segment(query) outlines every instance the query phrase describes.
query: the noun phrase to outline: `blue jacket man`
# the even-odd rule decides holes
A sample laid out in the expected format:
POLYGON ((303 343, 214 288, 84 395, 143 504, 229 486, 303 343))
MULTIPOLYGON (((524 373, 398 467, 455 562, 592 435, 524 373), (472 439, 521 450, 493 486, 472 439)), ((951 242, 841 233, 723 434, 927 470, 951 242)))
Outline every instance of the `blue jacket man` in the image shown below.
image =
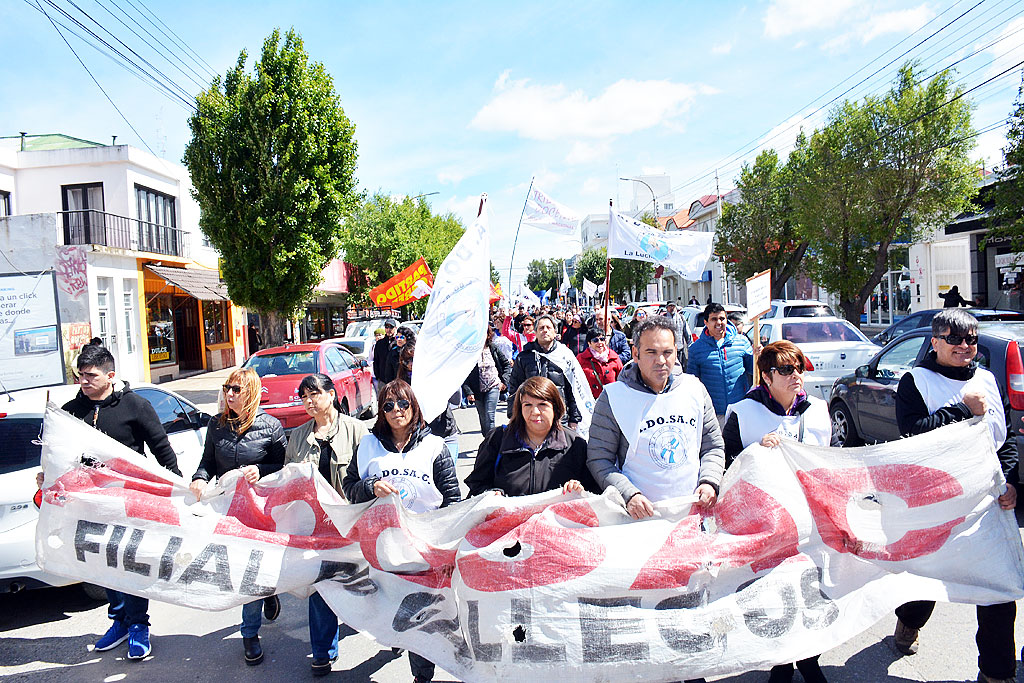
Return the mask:
POLYGON ((697 340, 690 345, 687 372, 697 377, 704 385, 712 399, 717 415, 724 415, 729 404, 740 401, 749 389, 748 373, 752 373, 754 351, 749 340, 727 324, 725 308, 720 304, 712 303, 705 308, 706 327, 697 340))

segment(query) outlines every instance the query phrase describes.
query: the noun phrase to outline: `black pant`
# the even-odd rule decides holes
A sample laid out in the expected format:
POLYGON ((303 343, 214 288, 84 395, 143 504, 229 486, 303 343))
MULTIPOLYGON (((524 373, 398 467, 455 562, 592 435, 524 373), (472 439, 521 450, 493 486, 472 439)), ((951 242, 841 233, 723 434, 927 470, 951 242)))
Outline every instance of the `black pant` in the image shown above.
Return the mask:
POLYGON ((411 671, 416 681, 432 681, 435 670, 435 665, 425 658, 411 651, 408 652, 411 671))
MULTIPOLYGON (((1014 639, 1014 624, 1016 613, 1016 604, 1011 602, 985 606, 977 606, 977 627, 976 640, 979 655, 978 660, 978 669, 990 678, 1014 678, 1016 673, 1017 654, 1014 639)), ((897 616, 904 625, 913 629, 921 629, 931 616, 935 603, 930 601, 913 601, 900 606, 895 611, 897 616)))

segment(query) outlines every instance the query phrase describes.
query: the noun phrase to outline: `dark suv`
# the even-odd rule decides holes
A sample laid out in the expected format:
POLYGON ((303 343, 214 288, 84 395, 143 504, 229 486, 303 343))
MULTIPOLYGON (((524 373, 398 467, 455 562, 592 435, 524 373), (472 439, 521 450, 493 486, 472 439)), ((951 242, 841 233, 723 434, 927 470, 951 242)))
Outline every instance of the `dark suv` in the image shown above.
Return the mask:
MULTIPOLYGON (((830 407, 834 435, 839 444, 850 446, 895 440, 900 437, 895 414, 895 401, 897 386, 902 375, 922 360, 930 348, 931 327, 912 331, 889 343, 865 365, 858 367, 854 374, 839 378, 833 386, 830 407)), ((1024 363, 1021 356, 1021 347, 1024 343, 1024 322, 982 322, 979 327, 978 363, 993 372, 1003 398, 1005 409, 1009 411, 1012 424, 1021 427, 1024 414, 1024 363)), ((1017 433, 1018 449, 1024 438, 1017 433)))
MULTIPOLYGON (((879 346, 883 346, 894 339, 907 332, 917 329, 929 327, 934 316, 943 309, 927 309, 910 314, 886 328, 870 339, 879 346)), ((973 308, 968 308, 967 311, 979 321, 1024 321, 1024 313, 1012 310, 973 308)))

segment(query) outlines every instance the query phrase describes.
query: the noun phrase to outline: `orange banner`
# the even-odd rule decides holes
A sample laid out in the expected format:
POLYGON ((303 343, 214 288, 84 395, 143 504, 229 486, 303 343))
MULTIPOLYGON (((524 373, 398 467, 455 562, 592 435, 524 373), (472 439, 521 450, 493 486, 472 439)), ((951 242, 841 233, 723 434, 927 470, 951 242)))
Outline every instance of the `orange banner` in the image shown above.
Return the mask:
POLYGON ((422 256, 406 269, 370 291, 368 295, 375 306, 397 308, 423 297, 427 293, 424 289, 433 287, 433 275, 422 256), (421 281, 425 285, 418 285, 421 281))

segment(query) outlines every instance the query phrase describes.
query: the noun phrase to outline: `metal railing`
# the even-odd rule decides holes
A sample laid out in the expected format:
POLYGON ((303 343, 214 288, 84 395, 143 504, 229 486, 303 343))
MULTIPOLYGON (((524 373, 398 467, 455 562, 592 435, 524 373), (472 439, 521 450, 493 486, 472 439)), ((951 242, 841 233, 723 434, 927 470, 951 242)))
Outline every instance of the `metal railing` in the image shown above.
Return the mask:
POLYGON ((64 245, 80 245, 93 244, 129 250, 184 257, 189 257, 189 234, 184 230, 96 210, 89 209, 57 212, 61 218, 64 235, 64 245))

